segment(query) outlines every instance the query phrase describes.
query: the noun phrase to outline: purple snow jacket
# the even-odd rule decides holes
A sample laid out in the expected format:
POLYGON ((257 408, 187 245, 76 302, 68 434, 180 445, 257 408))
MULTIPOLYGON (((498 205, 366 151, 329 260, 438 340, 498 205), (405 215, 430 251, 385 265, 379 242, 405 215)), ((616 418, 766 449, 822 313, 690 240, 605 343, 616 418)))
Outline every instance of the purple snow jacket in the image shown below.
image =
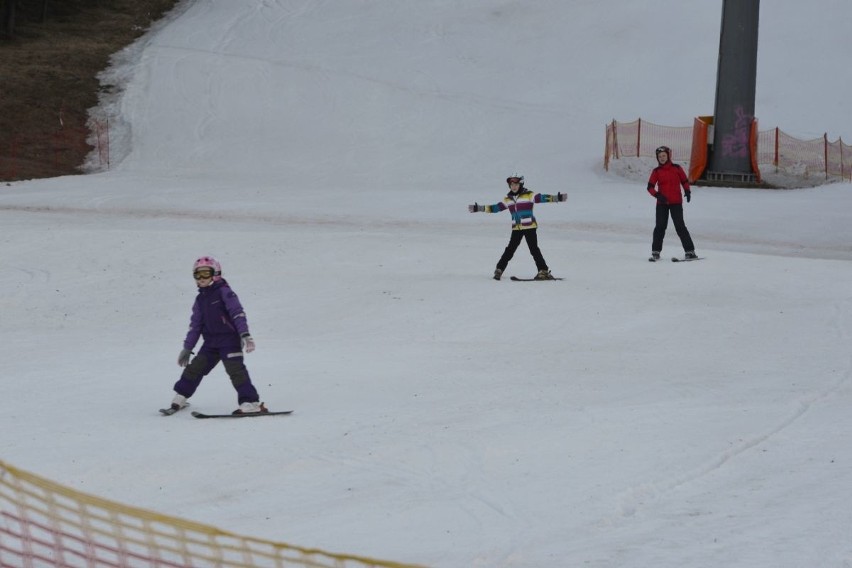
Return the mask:
POLYGON ((184 342, 184 348, 190 351, 194 348, 199 338, 203 336, 204 344, 213 347, 225 347, 234 346, 238 348, 241 344, 240 334, 249 333, 247 319, 238 297, 225 280, 221 279, 204 288, 200 288, 192 309, 189 329, 184 342))

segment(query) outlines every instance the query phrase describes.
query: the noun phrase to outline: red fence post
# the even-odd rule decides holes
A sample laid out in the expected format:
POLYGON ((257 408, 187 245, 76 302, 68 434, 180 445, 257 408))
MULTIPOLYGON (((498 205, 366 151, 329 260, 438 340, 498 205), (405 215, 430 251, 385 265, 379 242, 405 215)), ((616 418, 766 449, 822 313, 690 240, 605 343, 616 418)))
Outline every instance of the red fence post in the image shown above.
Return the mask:
POLYGON ((636 157, 641 157, 641 135, 642 119, 640 118, 638 119, 637 136, 636 157))
POLYGON ((776 168, 776 174, 778 171, 779 163, 780 141, 779 143, 780 134, 780 130, 777 126, 775 129, 774 160, 774 164, 776 168))
POLYGON ((615 150, 615 155, 616 159, 620 159, 620 146, 618 140, 617 120, 613 119, 613 142, 615 150))

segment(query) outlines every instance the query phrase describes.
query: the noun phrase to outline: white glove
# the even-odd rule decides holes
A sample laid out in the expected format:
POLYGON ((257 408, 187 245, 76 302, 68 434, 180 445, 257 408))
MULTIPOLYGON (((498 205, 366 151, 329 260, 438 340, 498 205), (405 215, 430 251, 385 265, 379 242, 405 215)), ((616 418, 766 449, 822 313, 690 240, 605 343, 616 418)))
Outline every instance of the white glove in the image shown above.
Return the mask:
POLYGON ((247 353, 252 353, 255 349, 255 343, 253 339, 250 334, 246 333, 241 336, 241 341, 242 349, 247 353))
POLYGON ((179 354, 177 361, 178 365, 182 367, 186 367, 188 365, 192 352, 187 349, 182 349, 179 354))

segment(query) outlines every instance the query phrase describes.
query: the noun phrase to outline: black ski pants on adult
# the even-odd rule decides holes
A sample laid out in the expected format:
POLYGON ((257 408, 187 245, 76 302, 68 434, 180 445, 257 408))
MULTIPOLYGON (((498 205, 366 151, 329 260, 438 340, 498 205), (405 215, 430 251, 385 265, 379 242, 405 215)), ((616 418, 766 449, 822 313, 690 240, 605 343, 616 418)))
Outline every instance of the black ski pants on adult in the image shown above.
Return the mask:
POLYGON ((682 204, 673 205, 661 204, 656 204, 656 224, 653 233, 652 251, 662 252, 662 246, 670 215, 685 252, 694 251, 695 248, 689 232, 685 224, 683 216, 683 208, 682 204))
POLYGON ((512 258, 522 239, 526 239, 527 244, 532 255, 538 270, 548 270, 548 267, 538 246, 536 229, 513 230, 510 239, 509 243, 497 264, 496 269, 505 270, 509 262, 512 258))

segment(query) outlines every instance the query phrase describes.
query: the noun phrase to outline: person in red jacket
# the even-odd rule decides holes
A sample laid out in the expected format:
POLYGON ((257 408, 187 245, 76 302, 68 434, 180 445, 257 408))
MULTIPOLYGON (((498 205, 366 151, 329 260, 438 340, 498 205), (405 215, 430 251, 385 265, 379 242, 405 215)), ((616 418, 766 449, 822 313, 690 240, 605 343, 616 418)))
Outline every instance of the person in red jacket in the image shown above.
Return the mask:
POLYGON ((688 179, 682 167, 671 161, 671 149, 666 146, 661 146, 655 151, 658 164, 652 171, 647 186, 647 190, 651 196, 656 197, 656 223, 653 233, 651 262, 659 259, 670 215, 685 252, 685 258, 690 259, 697 258, 694 245, 690 234, 685 224, 683 216, 683 198, 681 192, 682 187, 688 203, 691 199, 691 191, 688 179))

